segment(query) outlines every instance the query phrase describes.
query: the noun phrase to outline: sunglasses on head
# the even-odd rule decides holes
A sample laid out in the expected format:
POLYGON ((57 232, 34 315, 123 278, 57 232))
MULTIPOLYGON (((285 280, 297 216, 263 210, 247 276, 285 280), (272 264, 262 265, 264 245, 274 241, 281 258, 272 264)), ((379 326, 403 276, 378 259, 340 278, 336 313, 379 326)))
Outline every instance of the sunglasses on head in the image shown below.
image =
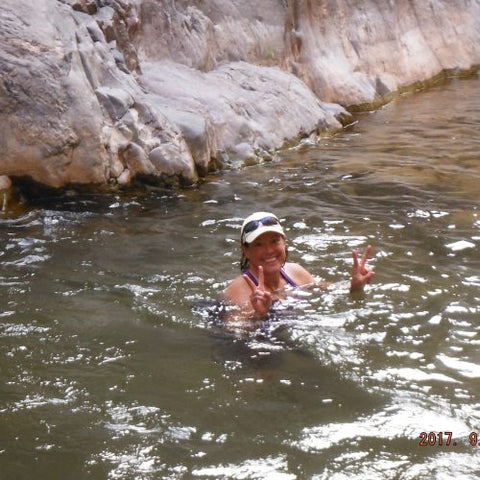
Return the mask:
POLYGON ((267 226, 271 226, 276 225, 280 223, 278 219, 276 217, 272 216, 267 216, 257 220, 253 220, 247 223, 244 227, 242 232, 242 236, 243 236, 257 229, 260 225, 267 226))

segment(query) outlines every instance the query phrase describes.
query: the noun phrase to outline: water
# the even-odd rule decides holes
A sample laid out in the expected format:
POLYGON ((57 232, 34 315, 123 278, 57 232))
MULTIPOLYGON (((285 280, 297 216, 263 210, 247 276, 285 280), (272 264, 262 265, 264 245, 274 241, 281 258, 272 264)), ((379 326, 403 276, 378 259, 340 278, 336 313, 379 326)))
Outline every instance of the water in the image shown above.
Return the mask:
POLYGON ((315 479, 475 479, 480 473, 480 439, 480 348, 479 306, 480 268, 480 219, 478 210, 480 97, 479 79, 474 77, 402 97, 378 111, 358 116, 356 124, 343 134, 324 138, 316 146, 304 143, 278 156, 273 162, 213 176, 200 187, 179 192, 157 190, 129 195, 70 195, 29 204, 19 215, 5 214, 0 221, 0 303, 0 479, 315 479), (318 277, 338 283, 337 288, 323 294, 313 289, 304 292, 262 333, 225 332, 216 321, 214 305, 220 291, 238 273, 238 238, 240 219, 259 208, 277 212, 288 231, 290 258, 303 264, 318 277), (364 295, 350 296, 345 286, 351 266, 351 248, 363 249, 369 242, 375 247, 370 263, 378 273, 364 295))

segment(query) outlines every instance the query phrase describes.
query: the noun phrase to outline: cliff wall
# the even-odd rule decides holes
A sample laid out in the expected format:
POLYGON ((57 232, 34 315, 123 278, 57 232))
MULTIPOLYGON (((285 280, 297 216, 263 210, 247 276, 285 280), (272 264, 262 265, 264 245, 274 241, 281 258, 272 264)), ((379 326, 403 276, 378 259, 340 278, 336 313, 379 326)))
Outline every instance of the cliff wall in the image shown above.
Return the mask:
POLYGON ((349 116, 345 108, 382 104, 391 94, 414 83, 427 81, 443 72, 473 70, 480 64, 480 0, 262 0, 35 0, 1 0, 0 15, 0 174, 16 180, 27 179, 55 188, 76 184, 128 184, 135 178, 158 182, 177 180, 191 184, 208 171, 234 164, 268 158, 284 143, 319 131, 340 129, 349 116))

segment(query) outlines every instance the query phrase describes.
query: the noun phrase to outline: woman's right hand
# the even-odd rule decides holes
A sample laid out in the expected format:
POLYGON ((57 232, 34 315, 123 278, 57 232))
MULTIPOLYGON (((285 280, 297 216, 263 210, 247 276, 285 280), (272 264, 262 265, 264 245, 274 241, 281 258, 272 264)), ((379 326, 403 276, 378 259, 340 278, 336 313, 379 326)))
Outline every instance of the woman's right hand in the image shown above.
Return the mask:
POLYGON ((263 267, 259 266, 258 271, 258 286, 246 275, 243 275, 247 283, 251 290, 250 301, 252 307, 254 311, 257 318, 264 318, 268 314, 272 304, 272 297, 270 292, 266 291, 265 286, 264 278, 263 267))

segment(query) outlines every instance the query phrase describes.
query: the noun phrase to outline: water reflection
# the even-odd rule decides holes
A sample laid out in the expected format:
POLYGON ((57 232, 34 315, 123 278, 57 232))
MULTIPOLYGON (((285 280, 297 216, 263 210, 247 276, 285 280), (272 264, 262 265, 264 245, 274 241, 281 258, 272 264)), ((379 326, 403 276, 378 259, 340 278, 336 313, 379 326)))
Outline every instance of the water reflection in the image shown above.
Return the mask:
POLYGON ((218 175, 197 189, 112 195, 86 195, 46 200, 0 220, 1 263, 0 364, 0 467, 7 478, 130 478, 284 478, 288 479, 359 478, 441 478, 445 471, 458 478, 477 478, 480 467, 476 448, 469 444, 469 433, 480 431, 479 384, 480 369, 478 309, 480 219, 477 214, 479 92, 477 78, 466 81, 457 80, 426 92, 405 96, 376 112, 359 116, 357 125, 340 135, 322 139, 316 147, 305 143, 283 153, 271 163, 218 175), (212 321, 211 305, 216 305, 218 294, 239 269, 238 236, 242 217, 261 206, 279 214, 288 230, 290 257, 338 287, 325 293, 310 291, 295 299, 273 323, 256 332, 234 336, 212 321), (350 297, 345 286, 351 266, 351 248, 363 249, 368 243, 375 246, 371 262, 378 274, 363 296, 350 297), (451 432, 456 445, 420 446, 420 433, 451 432))

